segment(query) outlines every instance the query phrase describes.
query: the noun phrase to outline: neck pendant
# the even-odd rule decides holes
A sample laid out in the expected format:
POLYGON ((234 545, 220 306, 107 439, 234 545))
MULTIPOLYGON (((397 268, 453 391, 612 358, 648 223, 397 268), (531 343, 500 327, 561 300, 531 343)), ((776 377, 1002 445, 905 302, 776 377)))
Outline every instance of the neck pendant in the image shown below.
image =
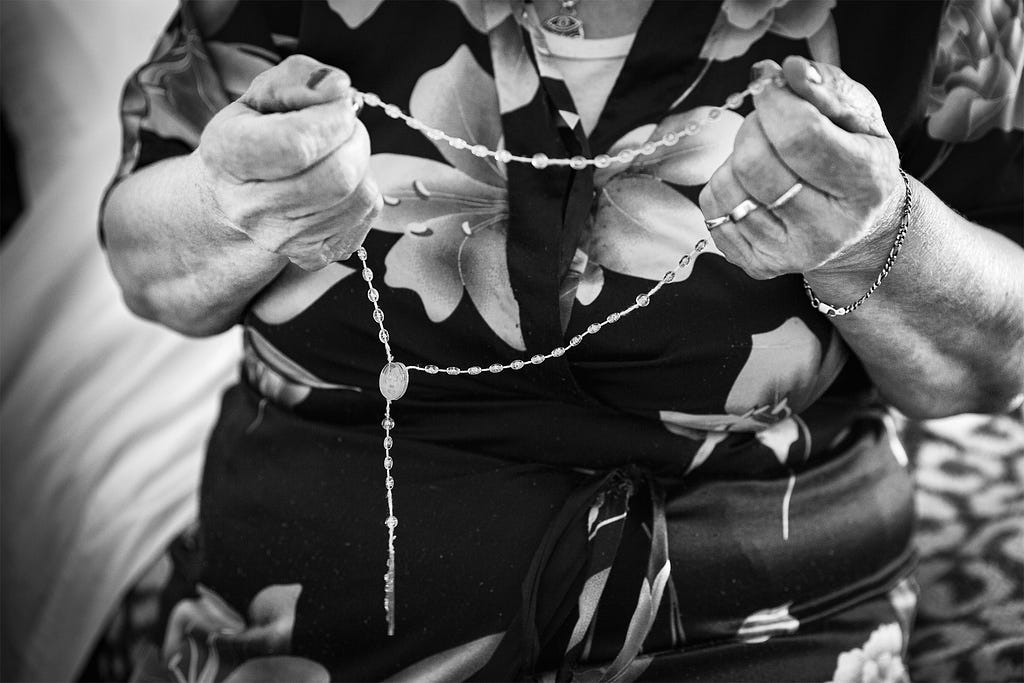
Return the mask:
POLYGON ((545 30, 565 37, 583 39, 584 35, 583 24, 577 15, 576 6, 580 0, 561 0, 561 12, 543 21, 542 25, 545 30))

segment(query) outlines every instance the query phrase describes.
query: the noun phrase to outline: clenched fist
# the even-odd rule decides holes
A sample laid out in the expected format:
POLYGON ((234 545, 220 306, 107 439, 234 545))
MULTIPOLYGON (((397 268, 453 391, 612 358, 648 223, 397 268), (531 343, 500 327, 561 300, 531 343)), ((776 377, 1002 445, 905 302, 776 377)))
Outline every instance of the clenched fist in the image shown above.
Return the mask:
POLYGON ((204 172, 203 187, 211 208, 263 249, 285 256, 304 269, 313 270, 349 256, 361 243, 381 205, 380 192, 367 174, 370 151, 368 134, 356 115, 349 79, 345 73, 303 56, 293 56, 256 77, 240 99, 221 110, 204 129, 197 152, 204 172))
POLYGON ((878 104, 868 90, 835 67, 790 56, 781 67, 773 62, 760 63, 761 75, 783 75, 786 85, 770 85, 754 97, 755 111, 746 117, 736 137, 733 153, 713 175, 699 197, 705 218, 724 217, 749 198, 758 208, 712 229, 713 240, 726 257, 755 279, 767 279, 787 273, 877 271, 885 259, 897 224, 904 192, 896 146, 885 127, 878 104))

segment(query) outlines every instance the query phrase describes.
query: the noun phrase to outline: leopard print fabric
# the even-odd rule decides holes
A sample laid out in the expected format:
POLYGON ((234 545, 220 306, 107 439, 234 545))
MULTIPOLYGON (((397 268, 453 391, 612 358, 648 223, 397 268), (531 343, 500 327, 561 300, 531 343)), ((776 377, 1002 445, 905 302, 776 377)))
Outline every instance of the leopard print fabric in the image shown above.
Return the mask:
POLYGON ((1024 681, 1024 421, 1019 410, 1016 416, 995 417, 968 415, 925 423, 907 423, 903 435, 914 468, 917 485, 916 502, 919 519, 917 541, 922 557, 917 576, 921 587, 916 624, 910 644, 910 673, 914 682, 979 681, 1024 681))

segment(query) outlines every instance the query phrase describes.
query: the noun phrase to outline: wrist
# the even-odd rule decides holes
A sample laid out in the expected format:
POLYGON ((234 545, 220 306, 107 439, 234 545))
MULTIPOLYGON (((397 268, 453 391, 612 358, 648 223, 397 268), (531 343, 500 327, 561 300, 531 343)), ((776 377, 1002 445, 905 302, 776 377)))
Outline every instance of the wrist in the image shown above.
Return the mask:
POLYGON ((204 223, 215 231, 236 240, 249 239, 244 229, 229 218, 218 199, 216 174, 208 165, 202 157, 201 153, 198 149, 186 158, 189 176, 193 181, 199 203, 200 210, 204 218, 204 223))
POLYGON ((287 258, 255 240, 247 230, 229 216, 218 198, 217 186, 225 181, 217 179, 217 173, 203 160, 200 151, 196 150, 186 158, 189 176, 193 181, 199 204, 203 224, 208 234, 215 235, 224 244, 231 244, 233 249, 240 250, 250 259, 255 258, 260 262, 275 263, 282 268, 287 258))
POLYGON ((890 196, 881 210, 882 216, 865 238, 844 251, 845 255, 831 259, 826 265, 804 273, 804 287, 813 307, 830 317, 841 316, 854 311, 868 299, 888 276, 893 267, 906 239, 914 205, 914 194, 909 176, 900 170, 901 190, 895 201, 890 196))
POLYGON ((895 183, 892 189, 869 218, 867 227, 860 238, 844 247, 821 264, 802 273, 811 282, 819 281, 823 284, 856 279, 858 274, 868 273, 872 276, 884 265, 889 250, 900 228, 906 196, 906 186, 897 169, 895 183))

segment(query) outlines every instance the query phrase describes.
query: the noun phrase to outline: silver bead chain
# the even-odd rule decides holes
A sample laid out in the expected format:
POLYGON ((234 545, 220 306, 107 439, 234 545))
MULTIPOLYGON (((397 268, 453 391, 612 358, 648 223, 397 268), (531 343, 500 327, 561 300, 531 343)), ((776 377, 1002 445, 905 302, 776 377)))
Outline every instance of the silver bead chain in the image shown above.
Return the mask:
MULTIPOLYGON (((385 578, 385 608, 388 636, 395 635, 395 572, 396 568, 395 531, 399 521, 395 513, 393 491, 395 486, 392 431, 396 425, 391 413, 392 403, 403 395, 408 384, 408 371, 416 371, 431 375, 479 375, 485 372, 496 374, 508 370, 518 371, 564 355, 587 337, 599 333, 605 326, 614 324, 639 309, 648 306, 652 298, 700 253, 707 247, 707 239, 701 239, 648 291, 637 296, 634 303, 626 308, 608 315, 604 320, 590 324, 585 331, 572 337, 565 346, 557 346, 546 353, 533 355, 528 359, 516 359, 506 363, 479 364, 467 367, 428 365, 405 365, 396 361, 390 343, 390 335, 384 324, 384 312, 379 304, 380 293, 373 285, 374 274, 367 261, 368 254, 364 247, 359 247, 355 252, 362 265, 361 275, 367 286, 367 297, 373 307, 372 316, 378 327, 378 338, 384 349, 388 362, 381 374, 381 392, 386 401, 384 416, 381 424, 385 434, 383 441, 386 497, 388 513, 384 523, 388 530, 388 557, 385 578)), ((521 155, 505 150, 494 150, 479 144, 474 144, 433 127, 405 113, 396 105, 383 102, 376 94, 355 91, 355 104, 357 109, 362 105, 381 108, 389 118, 402 120, 408 126, 435 141, 442 140, 454 149, 465 150, 478 157, 490 157, 505 164, 512 162, 528 164, 537 169, 567 166, 577 171, 591 166, 601 169, 617 164, 629 164, 639 156, 651 156, 660 148, 674 146, 684 137, 696 135, 708 124, 720 118, 723 111, 738 109, 748 95, 756 95, 771 83, 781 86, 786 83, 780 75, 756 80, 743 91, 730 95, 722 106, 711 107, 700 120, 688 123, 681 131, 670 131, 657 140, 649 141, 640 147, 622 150, 614 155, 602 154, 592 157, 550 158, 545 154, 521 155)))
POLYGON ((420 132, 433 141, 443 141, 454 149, 465 150, 478 157, 490 157, 507 164, 511 162, 528 164, 537 169, 567 166, 577 171, 592 166, 601 169, 617 164, 630 164, 637 156, 650 156, 663 147, 672 147, 685 137, 696 135, 709 123, 719 118, 724 110, 734 110, 740 107, 747 96, 759 94, 770 82, 780 86, 785 84, 784 77, 777 75, 752 81, 745 90, 729 95, 723 105, 710 108, 700 120, 691 122, 679 131, 670 131, 658 139, 649 141, 637 148, 624 149, 614 155, 602 154, 590 158, 579 155, 568 158, 551 158, 543 153, 528 155, 515 154, 505 149, 495 150, 481 144, 475 144, 431 126, 405 113, 396 105, 383 102, 377 94, 355 91, 355 106, 365 105, 370 107, 381 108, 388 117, 401 120, 410 128, 420 132))

